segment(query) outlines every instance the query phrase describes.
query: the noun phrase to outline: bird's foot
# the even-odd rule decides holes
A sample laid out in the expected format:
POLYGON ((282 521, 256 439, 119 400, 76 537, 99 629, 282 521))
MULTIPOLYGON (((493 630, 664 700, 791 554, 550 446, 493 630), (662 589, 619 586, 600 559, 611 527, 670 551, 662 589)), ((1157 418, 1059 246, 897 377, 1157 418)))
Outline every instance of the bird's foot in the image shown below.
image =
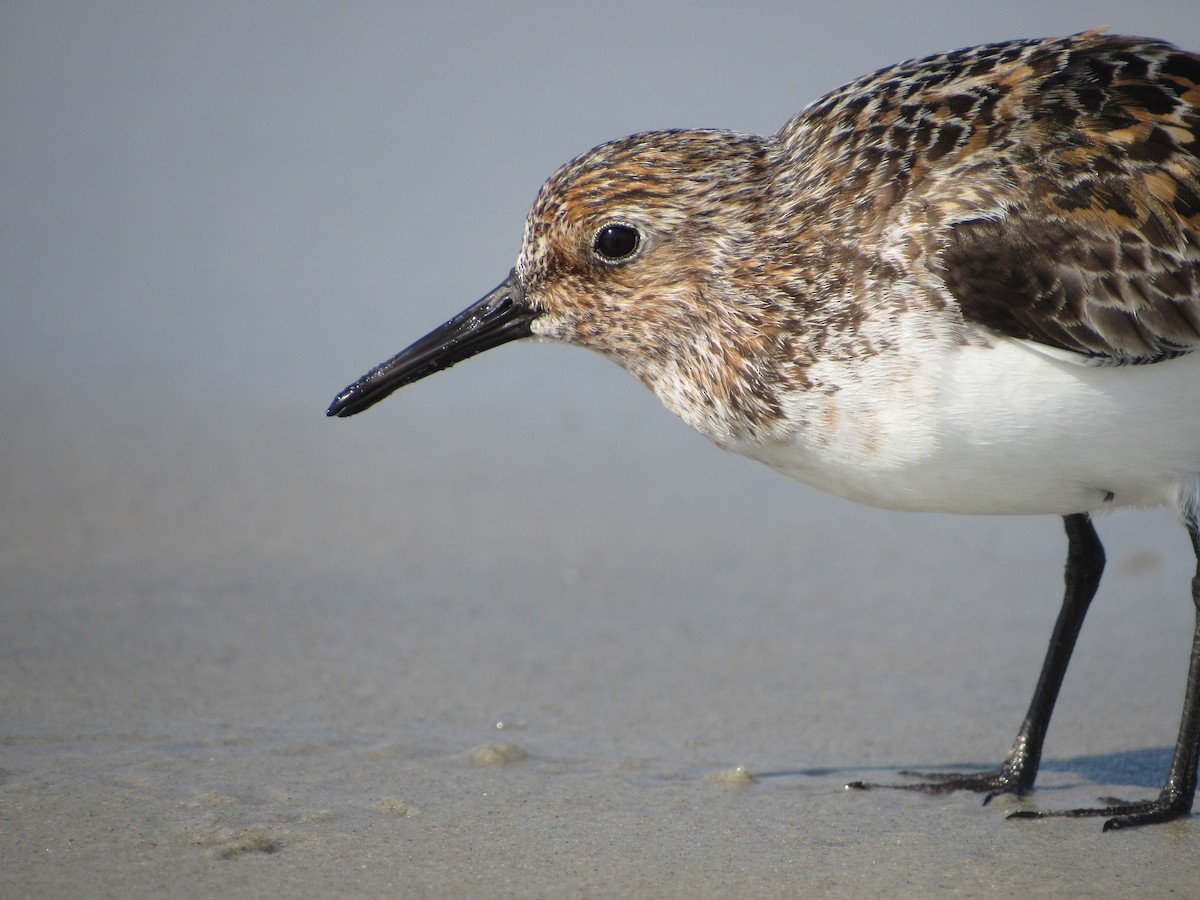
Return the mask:
POLYGON ((900 775, 922 780, 913 783, 883 784, 861 781, 849 782, 845 788, 853 790, 866 790, 878 788, 908 790, 931 794, 944 794, 962 790, 986 794, 983 800, 984 806, 1000 794, 1023 795, 1031 786, 1017 769, 1003 766, 996 769, 975 773, 936 773, 901 771, 900 775))
POLYGON ((1156 800, 1129 802, 1110 797, 1099 798, 1102 807, 1059 810, 1020 810, 1009 814, 1008 818, 1035 819, 1062 817, 1109 817, 1103 826, 1103 831, 1161 823, 1190 815, 1193 797, 1176 792, 1171 792, 1164 790, 1156 800))

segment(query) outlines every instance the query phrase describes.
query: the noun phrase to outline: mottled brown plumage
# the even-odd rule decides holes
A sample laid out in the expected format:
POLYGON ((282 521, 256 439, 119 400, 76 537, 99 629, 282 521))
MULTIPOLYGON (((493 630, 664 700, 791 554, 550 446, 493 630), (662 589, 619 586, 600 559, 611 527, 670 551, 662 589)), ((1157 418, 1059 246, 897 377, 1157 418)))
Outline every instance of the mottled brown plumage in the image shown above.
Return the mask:
MULTIPOLYGON (((1088 513, 1118 506, 1169 505, 1186 525, 1200 564, 1200 353, 1200 240, 1200 57, 1159 41, 1089 32, 1072 37, 993 44, 906 62, 863 77, 807 106, 770 138, 709 129, 648 132, 606 143, 564 166, 545 183, 532 206, 516 268, 496 290, 338 395, 329 414, 352 416, 402 386, 498 344, 523 337, 571 343, 604 353, 640 379, 674 412, 718 444, 842 497, 894 509, 987 514, 1058 514, 1065 518, 1069 544, 1065 601, 1030 709, 1009 754, 996 770, 933 779, 917 788, 1023 794, 1032 789, 1052 708, 1105 558, 1088 513)), ((1166 821, 1191 811, 1200 753, 1200 573, 1192 586, 1198 621, 1183 718, 1170 772, 1158 799, 1066 814, 1109 816, 1106 829, 1166 821)))
POLYGON ((962 341, 987 341, 990 335, 1022 338, 1088 357, 1094 363, 1152 362, 1188 351, 1200 341, 1200 58, 1161 42, 1091 33, 1068 38, 989 45, 900 64, 857 80, 805 108, 772 138, 705 130, 644 133, 603 145, 568 164, 547 181, 531 211, 518 271, 526 294, 545 310, 539 334, 606 352, 661 394, 688 421, 723 444, 772 427, 782 414, 781 388, 830 389, 809 371, 815 359, 853 358, 887 349, 886 329, 868 327, 915 308, 951 309, 962 341), (607 266, 591 253, 591 236, 603 222, 623 216, 646 231, 651 266, 607 266))

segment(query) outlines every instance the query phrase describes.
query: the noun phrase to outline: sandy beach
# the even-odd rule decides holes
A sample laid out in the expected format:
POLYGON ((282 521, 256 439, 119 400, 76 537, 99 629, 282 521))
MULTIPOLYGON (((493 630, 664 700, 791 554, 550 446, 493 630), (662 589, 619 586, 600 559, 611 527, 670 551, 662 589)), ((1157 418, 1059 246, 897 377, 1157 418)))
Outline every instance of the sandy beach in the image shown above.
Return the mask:
MULTIPOLYGON (((862 26, 862 11, 829 11, 813 37, 799 12, 763 7, 776 26, 746 25, 746 45, 679 85, 681 54, 632 72, 588 114, 570 105, 612 58, 636 59, 672 26, 651 12, 640 36, 582 12, 555 27, 604 34, 552 85, 504 67, 549 7, 455 15, 281 5, 212 7, 191 16, 117 3, 106 13, 54 3, 4 14, 0 107, 16 128, 1 208, 0 432, 0 897, 395 896, 409 897, 1188 896, 1200 882, 1200 819, 1105 835, 1098 820, 1005 821, 1010 810, 1089 805, 1099 796, 1152 797, 1161 785, 1176 735, 1192 628, 1187 536, 1166 511, 1119 512, 1098 522, 1110 563, 1057 706, 1037 792, 1024 799, 843 790, 852 779, 898 782, 900 769, 997 764, 1023 716, 1059 603, 1065 542, 1059 520, 900 515, 832 499, 704 443, 612 363, 569 349, 513 345, 415 386, 353 421, 326 421, 322 411, 339 388, 490 288, 512 264, 528 199, 553 166, 601 139, 651 126, 718 125, 768 132, 820 91, 888 61, 980 40, 1075 31, 1102 22, 1200 48, 1200 15, 1180 5, 1142 11, 1066 2, 1053 10, 1020 3, 956 30, 931 3, 926 29, 881 6, 869 40, 836 54, 862 26), (536 91, 537 123, 513 116, 536 91), (640 79, 667 85, 626 102, 640 79)), ((732 25, 710 10, 675 37, 728 42, 732 25)))

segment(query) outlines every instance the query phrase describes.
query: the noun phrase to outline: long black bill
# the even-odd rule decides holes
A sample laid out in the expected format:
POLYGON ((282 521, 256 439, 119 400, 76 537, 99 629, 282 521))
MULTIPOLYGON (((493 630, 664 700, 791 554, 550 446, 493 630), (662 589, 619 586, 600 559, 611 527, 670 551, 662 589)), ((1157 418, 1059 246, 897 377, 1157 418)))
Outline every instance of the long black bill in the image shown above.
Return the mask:
POLYGON ((532 335, 530 324, 537 314, 526 302, 514 269, 505 280, 480 300, 398 354, 375 368, 340 393, 327 410, 327 416, 347 417, 359 413, 382 400, 398 389, 495 346, 532 335))

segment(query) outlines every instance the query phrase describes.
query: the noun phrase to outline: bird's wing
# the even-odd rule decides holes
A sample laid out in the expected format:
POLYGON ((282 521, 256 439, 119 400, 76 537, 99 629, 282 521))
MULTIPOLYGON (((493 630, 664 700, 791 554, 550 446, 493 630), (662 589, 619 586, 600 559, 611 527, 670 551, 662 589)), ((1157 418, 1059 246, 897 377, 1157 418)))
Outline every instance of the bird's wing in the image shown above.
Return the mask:
POLYGON ((1000 333, 1078 354, 1095 363, 1152 363, 1200 348, 1200 57, 1165 45, 1136 46, 1135 39, 1103 38, 1100 47, 1079 54, 1023 101, 1031 120, 1020 141, 995 157, 1003 164, 990 172, 1006 183, 1007 202, 978 218, 961 208, 941 232, 938 266, 965 319, 1000 333))
POLYGON ((998 218, 967 220, 951 226, 940 260, 941 274, 966 319, 998 333, 1077 353, 1095 362, 1148 364, 1200 348, 1200 228, 1187 233, 1193 243, 1184 248, 1148 237, 1145 228, 1112 229, 1089 227, 1089 223, 1032 214, 1027 210, 998 218))

